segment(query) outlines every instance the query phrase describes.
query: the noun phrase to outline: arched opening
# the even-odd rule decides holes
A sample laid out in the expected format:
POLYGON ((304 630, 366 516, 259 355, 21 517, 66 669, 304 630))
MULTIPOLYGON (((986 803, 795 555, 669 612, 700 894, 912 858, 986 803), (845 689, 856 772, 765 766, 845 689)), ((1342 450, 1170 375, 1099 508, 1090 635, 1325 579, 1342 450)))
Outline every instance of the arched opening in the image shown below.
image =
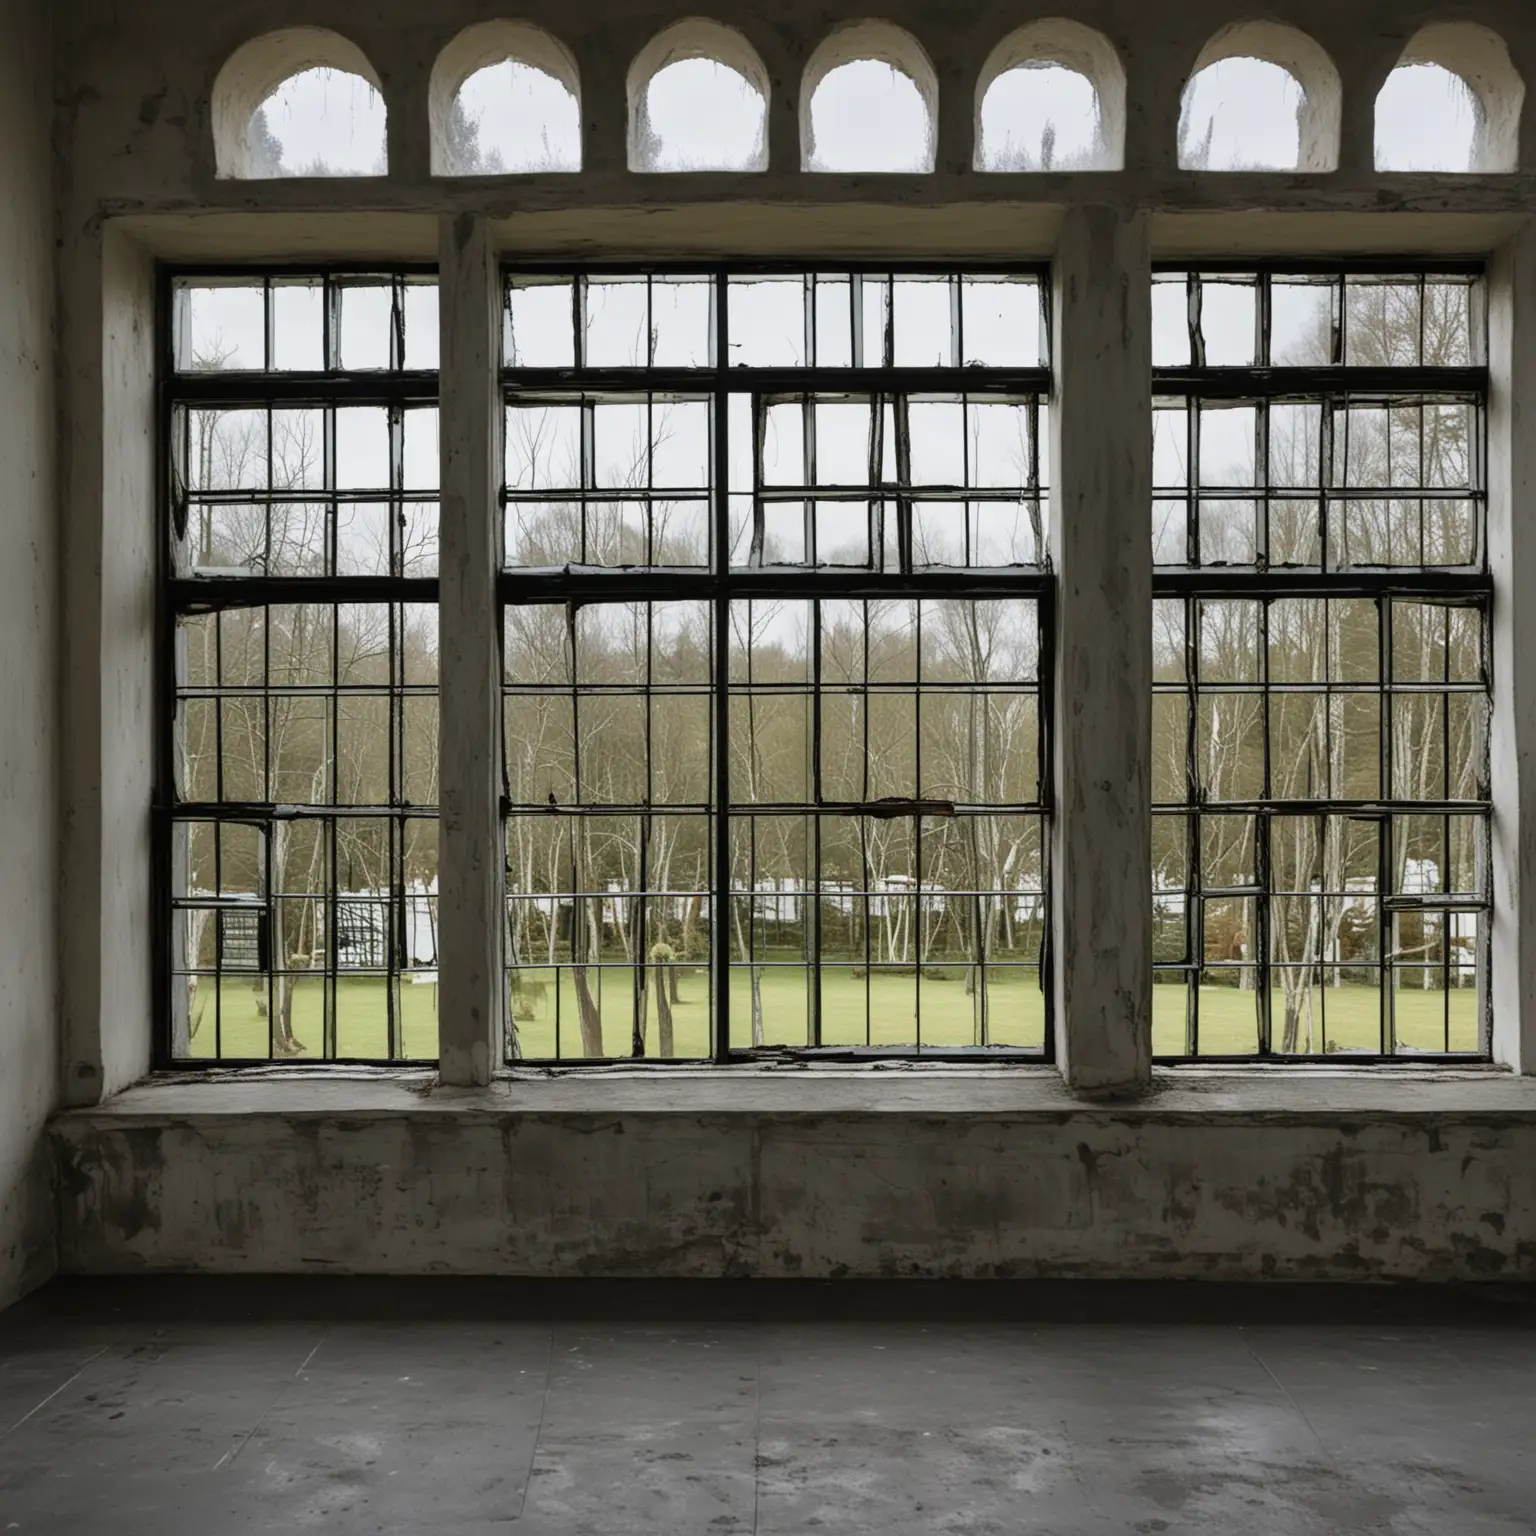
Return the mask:
POLYGON ((938 93, 936 76, 926 53, 911 35, 887 22, 855 22, 833 32, 815 51, 804 72, 801 97, 802 169, 815 172, 931 172, 934 168, 938 93))
POLYGON ((1525 88, 1500 36, 1486 28, 1469 22, 1426 27, 1411 40, 1378 95, 1375 108, 1374 167, 1387 171, 1504 172, 1518 169, 1518 133, 1525 88))
POLYGON ((235 51, 223 66, 213 88, 212 111, 216 173, 223 179, 378 176, 387 174, 386 111, 377 75, 361 50, 340 35, 320 28, 295 28, 255 38, 235 51))
POLYGON ((438 176, 580 171, 582 162, 579 73, 575 61, 563 45, 542 29, 523 22, 493 21, 467 28, 443 49, 434 66, 430 87, 432 172, 438 176))
POLYGON ((1119 169, 1123 163, 1125 99, 1125 75, 1116 51, 1102 35, 1079 23, 1059 18, 1033 23, 1015 32, 994 50, 977 83, 974 167, 984 172, 1119 169))
POLYGON ((1222 29, 1202 50, 1184 90, 1179 124, 1178 161, 1181 168, 1216 171, 1271 170, 1331 171, 1337 167, 1341 104, 1339 73, 1325 51, 1305 34, 1273 22, 1248 22, 1222 29))
POLYGON ((628 78, 628 166, 638 172, 761 171, 768 167, 766 112, 771 89, 767 73, 751 44, 736 30, 712 21, 691 18, 664 29, 644 48, 631 65, 628 78))

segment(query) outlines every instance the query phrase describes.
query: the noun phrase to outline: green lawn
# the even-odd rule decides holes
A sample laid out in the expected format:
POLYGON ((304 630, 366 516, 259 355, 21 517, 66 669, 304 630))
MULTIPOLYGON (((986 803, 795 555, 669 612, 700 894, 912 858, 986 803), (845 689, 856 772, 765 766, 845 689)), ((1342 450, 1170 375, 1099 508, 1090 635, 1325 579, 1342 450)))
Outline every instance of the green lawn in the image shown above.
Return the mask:
MULTIPOLYGON (((947 980, 876 974, 866 980, 846 968, 826 971, 823 983, 823 1042, 829 1044, 912 1044, 919 994, 924 1044, 973 1044, 978 999, 966 994, 963 970, 947 969, 947 980)), ((535 969, 524 972, 520 1008, 533 1016, 516 1020, 523 1057, 529 1060, 581 1054, 581 1035, 574 977, 569 970, 535 969)), ((271 1055, 264 994, 243 981, 224 981, 217 1028, 211 988, 190 1050, 193 1058, 257 1058, 271 1055)), ((389 1056, 386 984, 382 980, 344 979, 338 982, 333 1056, 369 1058, 389 1056)), ((1032 970, 992 970, 988 981, 989 1039, 998 1044, 1039 1047, 1043 1037, 1044 1004, 1032 970)), ((806 1044, 808 1037, 807 983, 801 970, 763 967, 761 985, 765 1044, 806 1044)), ((634 1014, 632 972, 624 966, 589 971, 602 1014, 604 1054, 627 1055, 631 1052, 634 1014)), ((710 1055, 708 976, 703 968, 688 967, 679 976, 680 1001, 673 1007, 675 1056, 696 1059, 710 1055)), ((430 1059, 436 1056, 436 985, 405 982, 398 988, 405 1057, 430 1059)), ((308 1058, 326 1054, 321 980, 306 977, 294 985, 292 1030, 308 1058)), ((742 1045, 751 1043, 750 976, 733 973, 733 1014, 742 1045)), ((654 996, 648 996, 647 1055, 658 1052, 654 996)))
MULTIPOLYGON (((975 1041, 980 998, 967 994, 962 967, 940 968, 947 980, 877 973, 865 979, 846 967, 826 969, 822 985, 822 1044, 827 1045, 911 1045, 917 1042, 919 1010, 923 1045, 972 1045, 975 1041)), ((580 1026, 574 977, 562 971, 557 992, 553 970, 525 972, 523 1010, 533 1016, 516 1020, 523 1057, 532 1059, 581 1054, 580 1026)), ((1034 970, 993 968, 987 982, 988 1040, 994 1044, 1039 1048, 1043 1039, 1044 1009, 1034 970)), ((803 969, 764 965, 760 980, 764 1045, 806 1045, 810 1038, 808 987, 803 969)), ((675 1055, 681 1058, 708 1056, 710 1049, 707 971, 690 967, 679 979, 680 1002, 673 1005, 675 1055)), ((598 993, 603 1019, 603 1049, 606 1054, 629 1054, 635 1013, 628 969, 602 971, 598 993)), ((732 1043, 751 1046, 751 973, 732 970, 732 1043)), ((647 995, 647 1056, 658 1053, 655 997, 647 995)))
MULTIPOLYGON (((333 1044, 327 1049, 324 1015, 324 990, 320 977, 305 977, 295 982, 291 1015, 292 1035, 306 1048, 301 1059, 329 1056, 387 1059, 390 1055, 387 984, 383 979, 357 978, 337 981, 333 1044)), ((194 1058, 264 1058, 271 1055, 264 977, 259 993, 248 982, 226 979, 220 991, 217 1021, 211 988, 189 1051, 194 1058)), ((398 1021, 403 1034, 403 1058, 435 1060, 437 1056, 436 984, 404 980, 399 987, 398 1021)))
MULTIPOLYGON (((1399 1047, 1430 1051, 1474 1051, 1478 1050, 1477 989, 1468 987, 1446 990, 1401 987, 1392 996, 1394 1025, 1399 1047)), ((1358 985, 1317 988, 1311 993, 1311 1052, 1360 1051, 1381 1052, 1381 994, 1377 989, 1358 985)), ((1251 1054, 1257 1050, 1258 992, 1229 986, 1199 987, 1198 1007, 1199 1055, 1251 1054)), ((1188 987, 1181 984, 1159 984, 1154 987, 1153 1047, 1156 1055, 1184 1055, 1188 987)), ((1274 988, 1270 1002, 1275 1048, 1280 1046, 1284 1016, 1283 992, 1274 988)), ((1302 1011, 1297 1047, 1307 1051, 1307 1013, 1302 1011)))
MULTIPOLYGON (((949 967, 941 980, 878 973, 866 979, 847 968, 825 970, 822 985, 823 1044, 913 1045, 919 1010, 923 1045, 974 1044, 979 997, 967 995, 962 967, 949 967)), ((383 1059, 389 1056, 386 982, 372 979, 339 980, 333 1044, 327 1045, 320 978, 305 978, 295 984, 291 1024, 306 1058, 333 1056, 383 1059)), ((524 1060, 581 1055, 581 1040, 574 978, 569 970, 527 970, 516 1023, 524 1060)), ((1477 1050, 1476 989, 1444 991, 1402 988, 1394 995, 1396 1030, 1401 1045, 1424 1050, 1444 1050, 1448 1012, 1450 1050, 1477 1050)), ((211 989, 190 1048, 194 1059, 270 1056, 265 997, 247 983, 225 980, 217 1028, 211 989)), ((1314 991, 1312 1050, 1379 1050, 1380 993, 1352 985, 1314 991)), ((1044 1004, 1032 969, 992 969, 986 987, 990 1043, 1040 1048, 1044 1028, 1044 1004)), ((1257 1049, 1256 993, 1231 987, 1202 987, 1199 994, 1201 1055, 1241 1054, 1257 1049)), ((809 1038, 806 977, 799 969, 764 967, 760 976, 765 1044, 804 1045, 809 1038)), ((632 973, 625 967, 591 970, 603 1020, 603 1052, 615 1056, 630 1054, 633 1026, 632 973)), ((680 1002, 674 1006, 675 1056, 695 1059, 709 1055, 708 977, 704 969, 687 968, 679 977, 680 1002)), ((406 980, 399 987, 398 1017, 407 1059, 436 1057, 436 984, 406 980)), ((1154 1053, 1183 1054, 1187 988, 1162 983, 1154 988, 1154 1053)), ((734 971, 732 999, 733 1031, 739 1044, 750 1044, 751 1002, 749 973, 734 971)), ((647 997, 646 1054, 659 1054, 654 995, 647 997)), ((1271 1000, 1277 1037, 1284 1012, 1278 989, 1271 1000)))

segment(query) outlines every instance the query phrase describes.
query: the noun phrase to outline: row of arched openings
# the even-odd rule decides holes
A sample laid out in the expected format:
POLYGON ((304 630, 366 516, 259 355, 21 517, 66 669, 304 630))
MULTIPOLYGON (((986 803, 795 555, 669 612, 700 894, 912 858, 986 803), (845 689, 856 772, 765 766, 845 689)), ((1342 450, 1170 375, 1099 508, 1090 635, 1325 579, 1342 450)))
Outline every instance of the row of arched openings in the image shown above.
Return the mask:
MULTIPOLYGON (((231 55, 214 86, 213 119, 217 172, 226 178, 386 175, 386 109, 378 77, 360 49, 333 31, 297 28, 256 38, 231 55)), ((1178 164, 1194 170, 1332 170, 1337 166, 1341 116, 1341 79, 1326 51, 1304 33, 1275 22, 1250 22, 1227 27, 1205 46, 1184 89, 1178 134, 1178 164)), ((433 68, 430 99, 433 174, 452 176, 578 171, 582 168, 580 80, 574 57, 554 36, 531 24, 497 20, 468 28, 444 49, 433 68)), ((1126 86, 1123 65, 1109 40, 1083 24, 1056 18, 1028 24, 997 46, 977 82, 974 166, 980 171, 1114 170, 1123 164, 1126 86)), ((663 29, 635 58, 628 75, 628 165, 641 172, 766 170, 768 73, 746 37, 722 23, 695 19, 663 29)), ((1524 86, 1499 35, 1475 23, 1427 26, 1411 40, 1375 100, 1375 165, 1380 170, 1495 172, 1515 170, 1524 86)), ((888 22, 866 21, 839 27, 811 55, 800 90, 802 169, 835 172, 923 172, 933 170, 938 89, 933 65, 915 37, 888 22)))

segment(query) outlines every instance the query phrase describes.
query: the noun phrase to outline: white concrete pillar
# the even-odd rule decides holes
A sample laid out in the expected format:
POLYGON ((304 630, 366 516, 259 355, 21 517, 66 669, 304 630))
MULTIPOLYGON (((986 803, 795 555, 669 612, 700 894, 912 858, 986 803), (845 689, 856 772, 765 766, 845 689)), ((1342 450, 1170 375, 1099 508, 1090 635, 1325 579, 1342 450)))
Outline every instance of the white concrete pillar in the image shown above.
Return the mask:
POLYGON ((165 537, 155 502, 155 269, 145 249, 110 225, 99 232, 74 229, 66 243, 63 272, 63 342, 69 363, 61 378, 64 427, 61 442, 63 624, 61 912, 62 1102, 70 1106, 94 1104, 136 1081, 152 1064, 151 811, 155 791, 154 610, 156 540, 165 537))
POLYGON ((467 214, 440 220, 440 418, 441 496, 439 645, 440 719, 439 924, 439 1030, 441 1079, 446 1084, 470 1086, 487 1084, 502 1054, 503 1027, 501 943, 504 860, 499 800, 500 666, 496 580, 500 564, 499 504, 501 439, 497 382, 499 306, 498 264, 487 221, 467 214))
POLYGON ((1151 585, 1150 244, 1146 215, 1084 205, 1065 213, 1054 266, 1051 545, 1056 576, 1053 864, 1053 986, 1057 1058, 1068 1085, 1086 1094, 1135 1093, 1150 1081, 1151 1019, 1150 741, 1151 698, 1151 585))
POLYGON ((1536 604, 1530 595, 1536 582, 1536 299, 1536 232, 1529 223, 1495 255, 1489 273, 1488 551, 1494 586, 1492 634, 1493 714, 1490 763, 1493 804, 1492 865, 1491 992, 1494 1058, 1521 1073, 1536 1074, 1536 604))

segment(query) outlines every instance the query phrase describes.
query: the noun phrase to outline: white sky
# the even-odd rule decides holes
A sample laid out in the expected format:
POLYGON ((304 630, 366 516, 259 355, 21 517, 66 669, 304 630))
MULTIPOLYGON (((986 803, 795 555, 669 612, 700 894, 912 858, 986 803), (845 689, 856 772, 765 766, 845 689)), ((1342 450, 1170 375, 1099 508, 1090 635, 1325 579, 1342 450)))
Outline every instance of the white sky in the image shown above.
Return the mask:
POLYGON ((929 116, 916 86, 907 75, 884 63, 862 59, 832 69, 820 82, 809 105, 815 151, 812 169, 826 171, 910 172, 930 170, 932 149, 929 116))
MULTIPOLYGON (((842 65, 824 77, 810 105, 818 170, 913 171, 929 166, 932 134, 925 107, 913 81, 885 63, 865 60, 842 65)), ((1203 70, 1186 88, 1181 136, 1186 147, 1199 147, 1211 126, 1210 169, 1294 168, 1298 159, 1300 87, 1288 72, 1262 60, 1233 57, 1203 70)), ((385 158, 385 108, 377 93, 357 75, 316 68, 291 77, 266 100, 266 119, 281 148, 284 174, 302 174, 319 160, 335 175, 381 174, 385 158)), ((648 111, 662 148, 656 169, 733 168, 750 164, 761 132, 762 102, 741 74, 708 60, 686 60, 663 69, 649 86, 648 111)), ((499 153, 505 171, 580 169, 580 108, 562 84, 533 66, 509 61, 476 72, 462 87, 464 108, 479 121, 482 148, 499 153)), ((1411 65, 1393 72, 1377 100, 1376 165, 1383 170, 1464 170, 1470 168, 1475 119, 1472 98, 1459 78, 1433 65, 1411 65)), ((1037 164, 1046 123, 1055 124, 1057 164, 1086 156, 1093 147, 1097 103, 1089 80, 1069 69, 1048 65, 1010 69, 990 88, 982 108, 983 163, 993 164, 1012 150, 1037 164)))
MULTIPOLYGON (((914 276, 862 278, 865 349, 855 358, 852 278, 841 273, 816 276, 809 299, 815 315, 814 355, 807 355, 805 282, 799 277, 745 276, 730 282, 729 363, 749 366, 882 364, 887 314, 893 321, 895 364, 950 367, 957 361, 953 315, 963 324, 963 360, 1024 367, 1041 359, 1040 297, 1034 282, 967 276, 958 284, 914 276)), ((816 469, 805 458, 807 424, 798 403, 775 403, 766 412, 761 468, 765 486, 793 492, 795 500, 765 507, 773 559, 803 561, 807 501, 818 530, 818 559, 862 564, 870 558, 867 501, 834 502, 823 488, 866 486, 870 415, 866 401, 826 401, 814 407, 816 469)), ((708 413, 703 401, 658 402, 651 416, 637 399, 597 405, 588 486, 625 503, 622 516, 643 529, 644 507, 632 490, 646 485, 675 494, 674 534, 687 522, 697 564, 705 559, 703 507, 710 485, 708 413)), ((713 339, 712 286, 697 278, 654 279, 611 277, 589 283, 586 316, 587 361, 598 366, 670 365, 707 366, 713 339)), ((1027 491, 1031 447, 1029 413, 1012 404, 912 401, 911 483, 1027 491)), ((279 413, 277 483, 294 489, 384 491, 390 483, 386 416, 377 408, 343 408, 336 413, 337 462, 328 482, 320 454, 325 418, 314 409, 279 413), (297 443, 309 454, 301 483, 292 478, 297 443)), ((1004 565, 1037 558, 1027 507, 920 501, 914 510, 919 560, 1004 565)), ((257 370, 264 360, 261 286, 215 281, 184 290, 182 362, 257 370)), ((583 484, 581 412, 567 406, 509 413, 507 473, 511 486, 547 493, 551 503, 583 484)), ((570 366, 574 359, 573 293, 569 280, 522 282, 511 291, 506 355, 524 366, 570 366)), ((1277 277, 1272 286, 1272 361, 1295 364, 1327 362, 1335 287, 1301 277, 1277 277)), ((1201 320, 1209 365, 1255 364, 1258 288, 1250 281, 1207 274, 1201 284, 1201 320)), ((279 369, 321 367, 323 288, 312 282, 288 281, 272 289, 274 364, 279 369)), ((389 363, 390 288, 351 284, 341 290, 339 348, 344 368, 383 368, 389 363)), ((1252 408, 1208 410, 1202 431, 1201 481, 1235 487, 1254 483, 1252 408)), ((1189 363, 1188 300, 1183 278, 1153 283, 1153 361, 1160 366, 1189 363)), ((731 395, 729 416, 732 510, 743 558, 750 514, 752 448, 746 393, 731 395)), ((265 437, 258 413, 244 413, 223 434, 240 444, 240 465, 213 464, 209 485, 265 488, 265 437)), ((437 293, 429 283, 405 288, 407 367, 436 366, 437 293)), ((436 416, 418 411, 406 422, 404 490, 431 491, 437 474, 436 416)), ((1163 486, 1184 484, 1185 435, 1173 412, 1157 412, 1154 481, 1163 486)), ((896 479, 894 418, 886 411, 880 480, 896 479)), ((1346 309, 1372 302, 1381 285, 1357 284, 1346 289, 1346 309)), ((1051 483, 1043 433, 1038 445, 1040 485, 1051 483)))
POLYGON ((560 81, 531 65, 509 60, 475 72, 462 85, 459 97, 469 117, 478 120, 481 151, 499 154, 504 172, 543 171, 578 171, 581 167, 580 109, 577 101, 560 81))
POLYGON ((1298 112, 1304 96, 1295 78, 1279 66, 1252 58, 1230 58, 1210 66, 1196 75, 1186 88, 1181 113, 1181 164, 1184 148, 1196 150, 1202 145, 1209 125, 1212 130, 1207 170, 1294 169, 1300 160, 1298 112))
MULTIPOLYGON (((852 284, 848 274, 822 274, 814 281, 815 359, 821 366, 882 365, 887 312, 893 324, 892 360, 897 365, 952 367, 958 361, 1027 368, 1041 361, 1043 343, 1040 292, 1032 280, 963 279, 957 292, 964 358, 957 355, 953 322, 955 291, 947 281, 871 274, 863 279, 864 350, 854 359, 852 284)), ((804 560, 805 501, 811 501, 821 561, 864 564, 870 558, 867 498, 835 503, 798 490, 810 481, 819 487, 867 485, 870 417, 866 401, 822 402, 814 410, 817 469, 809 475, 804 456, 805 424, 798 405, 774 404, 766 412, 762 467, 765 485, 797 490, 797 500, 764 506, 771 555, 792 562, 804 560)), ((1020 490, 1029 481, 1029 414, 1016 404, 912 402, 912 483, 1020 490)), ((697 280, 655 281, 647 320, 645 282, 609 280, 588 285, 586 345, 589 363, 621 366, 643 363, 652 328, 657 356, 700 367, 710 360, 710 286, 697 280)), ((807 361, 805 283, 798 275, 742 277, 730 283, 729 362, 732 366, 803 366, 807 361)), ((921 559, 965 564, 967 527, 973 564, 1012 564, 1037 558, 1030 512, 1019 505, 934 503, 914 509, 921 559)), ((512 486, 558 493, 579 483, 580 419, 575 408, 513 410, 509 424, 506 473, 512 486)), ((533 281, 512 289, 505 355, 523 366, 570 366, 574 353, 570 282, 533 281)), ((701 493, 708 489, 707 420, 688 405, 666 406, 652 470, 654 486, 701 493)), ((595 483, 601 488, 643 483, 646 423, 642 407, 599 406, 594 421, 595 483)), ((747 395, 729 397, 732 515, 743 531, 732 555, 740 563, 748 551, 752 449, 747 395)), ((881 479, 896 479, 895 425, 887 411, 881 479)), ((523 527, 516 512, 509 514, 509 558, 516 561, 523 527)), ((1049 484, 1043 435, 1039 447, 1041 484, 1049 484)))
MULTIPOLYGON (((296 491, 387 491, 391 483, 388 413, 381 407, 355 406, 335 410, 335 462, 329 478, 325 471, 325 412, 315 407, 284 408, 273 413, 274 488, 296 491)), ((215 283, 187 287, 177 327, 183 365, 218 358, 226 369, 261 370, 265 351, 261 284, 215 283)), ((318 282, 298 281, 273 285, 273 367, 279 370, 321 370, 324 366, 324 287, 318 282)), ((389 363, 393 290, 387 285, 353 285, 342 289, 338 343, 343 367, 384 369, 389 363)), ((216 432, 230 446, 209 477, 211 487, 265 490, 267 474, 265 424, 259 412, 225 412, 216 432)), ((337 515, 337 560, 341 570, 378 570, 388 553, 387 507, 342 508, 337 515)), ((434 494, 440 473, 436 407, 422 407, 404 413, 400 490, 434 494)), ((437 289, 434 283, 411 283, 404 290, 405 366, 434 369, 438 359, 437 289)), ((412 575, 436 570, 436 508, 405 504, 412 575)), ((289 539, 309 540, 314 559, 322 548, 323 520, 299 515, 279 517, 289 539)), ((195 458, 188 468, 195 487, 202 476, 195 458)), ((194 421, 194 444, 209 427, 194 421)))
POLYGON ((1086 76, 1065 67, 1036 62, 1003 72, 989 88, 982 103, 980 163, 984 169, 1039 169, 1046 125, 1054 127, 1053 167, 1062 168, 1091 163, 1097 144, 1099 105, 1096 91, 1086 76))
POLYGON ((386 155, 386 116, 384 103, 376 91, 361 77, 341 71, 323 68, 304 71, 287 79, 264 103, 268 125, 282 149, 282 170, 289 175, 306 174, 316 161, 322 161, 330 175, 383 175, 386 155))
MULTIPOLYGON (((947 280, 865 277, 862 318, 869 335, 859 361, 882 364, 887 313, 893 324, 892 360, 898 365, 952 366, 962 360, 1028 367, 1041 359, 1041 298, 1034 282, 966 278, 956 290, 947 280), (954 326, 956 296, 966 358, 957 357, 954 326)), ((591 486, 617 494, 646 484, 704 498, 710 483, 708 410, 702 400, 659 404, 648 418, 644 401, 599 403, 593 419, 591 486)), ((913 483, 1020 490, 1028 483, 1031 446, 1029 412, 1013 403, 913 401, 910 408, 913 483)), ((656 281, 647 309, 647 283, 609 280, 588 287, 587 360, 594 365, 643 365, 652 333, 657 362, 703 366, 709 361, 712 337, 711 288, 705 281, 656 281)), ((860 487, 868 483, 870 415, 867 402, 822 402, 814 411, 818 464, 808 473, 800 406, 778 405, 768 411, 762 468, 768 486, 860 487)), ((730 362, 756 366, 806 361, 805 286, 800 277, 735 281, 731 288, 730 362)), ((1039 557, 1027 510, 936 502, 916 509, 921 558, 965 563, 967 526, 972 562, 1007 564, 1039 557)), ((256 370, 263 358, 261 289, 257 286, 215 283, 186 291, 187 359, 256 370)), ((558 495, 582 484, 580 411, 559 407, 514 414, 506 467, 510 484, 558 495)), ((513 290, 508 355, 528 364, 567 365, 572 361, 572 295, 569 283, 542 283, 513 290)), ((336 460, 330 483, 343 490, 384 490, 389 485, 389 440, 385 413, 374 407, 350 407, 335 412, 336 460)), ((278 368, 320 367, 322 289, 294 282, 273 288, 274 358, 278 368)), ((388 364, 390 289, 355 285, 342 290, 339 348, 344 368, 382 368, 388 364)), ((847 274, 829 274, 815 283, 816 356, 833 367, 854 362, 852 284, 847 274)), ((867 501, 816 501, 818 558, 863 563, 870 559, 867 501)), ((303 486, 324 489, 324 416, 311 410, 279 425, 277 482, 292 484, 297 443, 308 445, 303 486)), ((436 289, 412 285, 406 296, 406 362, 424 368, 436 363, 436 289)), ((431 490, 436 474, 435 416, 412 412, 406 423, 404 489, 431 490)), ((242 450, 239 468, 215 463, 210 484, 264 487, 264 431, 255 417, 229 426, 242 450)), ((732 399, 732 490, 749 490, 752 450, 743 396, 732 399)), ((768 513, 779 558, 804 559, 800 501, 768 513)), ((882 479, 896 479, 894 418, 886 411, 882 479)))
MULTIPOLYGON (((915 278, 900 279, 892 286, 875 274, 863 281, 863 355, 852 356, 851 288, 847 274, 824 274, 816 279, 816 364, 821 366, 884 365, 881 349, 887 303, 894 307, 894 363, 898 366, 952 366, 956 361, 984 366, 1036 367, 1044 358, 1040 299, 1033 282, 967 278, 961 285, 960 308, 964 358, 955 358, 948 284, 915 278)), ((805 292, 799 274, 789 278, 762 277, 732 281, 728 343, 732 366, 805 366, 805 292)), ((572 293, 568 281, 520 285, 513 290, 505 347, 508 359, 530 368, 573 365, 572 293)), ((594 365, 634 365, 647 326, 644 282, 590 283, 587 316, 588 362, 594 365)), ((658 364, 694 366, 707 363, 710 336, 708 285, 677 280, 654 284, 651 298, 658 364)))
POLYGON ((764 140, 765 107, 761 96, 739 72, 708 59, 686 59, 668 66, 653 76, 647 88, 647 116, 660 145, 650 169, 657 171, 749 169, 757 160, 764 140))
POLYGON ((1471 169, 1475 119, 1471 94, 1462 79, 1435 65, 1409 65, 1392 73, 1378 96, 1376 112, 1375 162, 1377 169, 1464 171, 1471 169))
MULTIPOLYGON (((178 318, 179 366, 207 370, 261 370, 264 365, 262 284, 214 281, 184 288, 186 315, 178 318)), ((273 283, 273 368, 281 372, 324 369, 324 287, 319 281, 301 280, 273 283)), ((391 285, 356 283, 343 287, 338 342, 340 367, 351 370, 385 369, 390 366, 392 291, 391 285)), ((404 293, 405 368, 435 369, 439 362, 438 292, 435 281, 407 283, 404 293)))

